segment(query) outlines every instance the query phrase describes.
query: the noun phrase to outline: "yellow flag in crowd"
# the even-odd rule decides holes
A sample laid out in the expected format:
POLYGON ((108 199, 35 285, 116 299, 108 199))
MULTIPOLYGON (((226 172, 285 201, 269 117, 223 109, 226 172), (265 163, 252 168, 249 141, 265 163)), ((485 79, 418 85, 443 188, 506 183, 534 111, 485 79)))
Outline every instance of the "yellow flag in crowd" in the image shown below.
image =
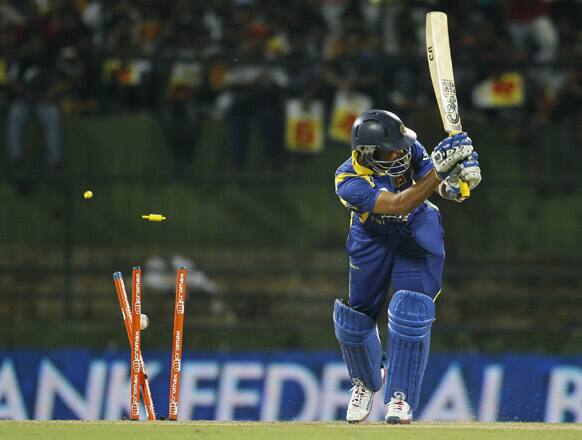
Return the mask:
POLYGON ((369 110, 372 106, 372 99, 366 95, 353 92, 349 94, 339 90, 336 94, 332 114, 331 123, 329 129, 329 135, 332 140, 348 143, 351 143, 351 127, 356 118, 364 111, 369 110))
POLYGON ((512 107, 520 106, 524 104, 524 84, 522 75, 518 72, 508 72, 498 76, 490 78, 477 84, 473 90, 472 97, 474 105, 478 108, 489 108, 512 107))
POLYGON ((0 85, 6 85, 8 81, 8 75, 7 64, 5 59, 0 59, 0 85))
POLYGON ((186 101, 192 99, 194 91, 200 84, 202 80, 202 66, 200 63, 191 61, 178 61, 172 65, 168 88, 168 94, 174 99, 180 101, 186 101))
POLYGON ((118 58, 111 58, 105 60, 102 66, 102 79, 106 82, 114 81, 124 86, 137 86, 141 81, 143 75, 151 70, 151 61, 144 59, 137 59, 124 61, 118 58))
POLYGON ((324 117, 324 107, 321 101, 315 101, 305 102, 299 99, 290 99, 286 105, 286 113, 287 117, 286 124, 286 144, 287 150, 292 152, 313 153, 318 153, 323 149, 324 143, 323 129, 324 117))

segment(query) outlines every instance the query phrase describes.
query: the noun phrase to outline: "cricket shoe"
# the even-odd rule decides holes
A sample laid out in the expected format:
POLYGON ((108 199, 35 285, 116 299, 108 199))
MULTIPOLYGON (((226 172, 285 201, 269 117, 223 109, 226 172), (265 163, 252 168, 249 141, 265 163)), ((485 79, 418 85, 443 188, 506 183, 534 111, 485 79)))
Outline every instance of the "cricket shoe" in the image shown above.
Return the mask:
POLYGON ((358 423, 364 421, 369 415, 371 411, 375 393, 369 389, 358 379, 353 379, 353 384, 351 398, 348 405, 346 419, 350 423, 358 423))
POLYGON ((385 422, 389 424, 410 424, 412 420, 412 412, 411 408, 407 402, 403 400, 392 397, 390 401, 386 406, 386 411, 385 422))

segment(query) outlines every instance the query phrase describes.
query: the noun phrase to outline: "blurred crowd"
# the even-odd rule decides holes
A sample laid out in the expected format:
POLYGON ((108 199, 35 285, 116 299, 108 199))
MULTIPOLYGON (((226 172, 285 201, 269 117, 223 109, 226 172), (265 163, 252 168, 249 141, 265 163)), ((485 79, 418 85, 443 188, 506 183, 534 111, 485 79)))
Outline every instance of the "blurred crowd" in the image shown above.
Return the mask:
POLYGON ((463 1, 329 0, 0 0, 0 84, 3 88, 3 108, 5 114, 8 158, 17 163, 23 159, 23 128, 34 115, 44 127, 48 167, 58 170, 62 165, 60 120, 64 114, 109 114, 117 112, 151 111, 158 115, 174 156, 176 174, 189 172, 203 122, 208 118, 223 119, 228 129, 234 170, 244 167, 252 126, 257 125, 265 155, 275 163, 284 151, 285 100, 296 97, 306 103, 318 99, 329 109, 338 91, 363 93, 371 98, 375 107, 387 108, 405 117, 421 107, 435 106, 424 54, 424 17, 428 10, 445 10, 448 14, 458 91, 464 111, 497 118, 521 129, 517 134, 519 143, 535 144, 540 125, 550 120, 563 125, 563 148, 582 147, 582 72, 582 2, 578 0, 467 0, 463 1))

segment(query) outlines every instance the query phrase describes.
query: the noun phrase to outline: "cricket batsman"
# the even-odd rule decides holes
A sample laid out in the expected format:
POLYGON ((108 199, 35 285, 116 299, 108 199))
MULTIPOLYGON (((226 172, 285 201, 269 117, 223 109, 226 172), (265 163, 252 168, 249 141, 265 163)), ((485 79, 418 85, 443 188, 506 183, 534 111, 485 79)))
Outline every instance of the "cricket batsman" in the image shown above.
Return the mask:
POLYGON ((477 154, 468 135, 464 132, 447 137, 436 146, 430 157, 412 129, 406 128, 398 116, 385 110, 369 110, 360 115, 352 126, 351 157, 338 168, 335 175, 335 188, 340 201, 352 214, 346 246, 349 259, 349 303, 337 298, 334 304, 333 318, 336 336, 353 385, 346 418, 349 423, 361 422, 370 414, 374 395, 386 381, 384 402, 386 406, 385 422, 393 424, 409 424, 417 407, 423 378, 428 359, 432 323, 435 319, 435 299, 440 293, 445 253, 439 209, 426 199, 436 191, 442 198, 463 202, 458 183, 461 178, 473 191, 482 179, 477 154), (388 304, 388 340, 386 362, 383 366, 383 351, 376 323, 385 306, 390 284, 394 293, 388 304))

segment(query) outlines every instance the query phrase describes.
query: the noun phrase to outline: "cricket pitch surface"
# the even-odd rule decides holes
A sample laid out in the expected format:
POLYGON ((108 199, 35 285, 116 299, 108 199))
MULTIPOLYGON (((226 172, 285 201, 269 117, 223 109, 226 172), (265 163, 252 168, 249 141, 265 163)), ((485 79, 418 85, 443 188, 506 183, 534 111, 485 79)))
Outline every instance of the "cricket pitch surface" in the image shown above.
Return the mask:
POLYGON ((239 439, 266 440, 341 440, 345 439, 364 440, 374 439, 421 440, 467 440, 523 439, 531 440, 546 439, 557 440, 582 438, 582 424, 518 423, 437 423, 419 422, 404 426, 397 426, 378 423, 365 423, 358 425, 350 425, 344 422, 313 422, 309 423, 293 422, 225 422, 198 421, 180 422, 161 421, 157 422, 107 421, 0 421, 0 439, 21 440, 27 439, 90 440, 98 439, 109 440, 147 440, 151 439, 188 440, 202 439, 207 440, 239 439))

